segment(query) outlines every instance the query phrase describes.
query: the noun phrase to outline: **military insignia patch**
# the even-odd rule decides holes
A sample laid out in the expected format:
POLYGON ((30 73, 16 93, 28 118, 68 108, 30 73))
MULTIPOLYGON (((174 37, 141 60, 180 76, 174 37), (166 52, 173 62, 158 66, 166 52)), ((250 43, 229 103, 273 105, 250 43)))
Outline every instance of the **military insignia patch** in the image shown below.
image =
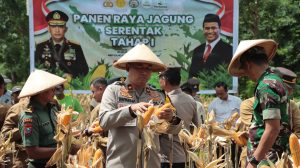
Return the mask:
POLYGON ((27 119, 23 119, 24 129, 24 133, 26 137, 27 137, 31 136, 32 132, 32 128, 33 130, 32 125, 32 119, 30 118, 25 118, 27 119))
POLYGON ((131 98, 129 99, 133 98, 133 96, 129 94, 129 90, 123 87, 120 89, 120 94, 125 97, 127 98, 131 98))

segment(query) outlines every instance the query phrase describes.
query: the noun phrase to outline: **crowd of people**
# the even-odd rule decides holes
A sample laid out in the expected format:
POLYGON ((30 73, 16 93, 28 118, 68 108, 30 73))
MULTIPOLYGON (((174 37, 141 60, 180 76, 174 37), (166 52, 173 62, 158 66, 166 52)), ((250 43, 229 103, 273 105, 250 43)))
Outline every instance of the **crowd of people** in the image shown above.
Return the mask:
MULTIPOLYGON (((283 153, 289 151, 288 140, 292 132, 300 136, 300 113, 299 108, 291 98, 296 83, 297 75, 292 71, 282 67, 270 67, 269 62, 276 53, 277 45, 275 41, 262 39, 241 41, 233 57, 228 69, 229 73, 234 76, 246 76, 257 83, 253 98, 242 101, 239 97, 228 94, 228 85, 221 81, 215 84, 216 97, 209 105, 207 110, 201 103, 197 94, 199 90, 199 81, 193 77, 181 85, 181 78, 180 67, 167 67, 145 44, 138 44, 112 65, 115 67, 128 72, 128 76, 124 78, 118 78, 110 80, 100 77, 93 80, 90 84, 93 100, 91 104, 91 112, 84 111, 77 99, 64 93, 64 84, 67 80, 43 70, 36 70, 31 73, 23 87, 17 86, 13 87, 11 91, 7 90, 4 78, 0 75, 1 124, 1 137, 5 139, 11 136, 11 141, 16 143, 17 156, 14 162, 3 162, 13 167, 45 167, 47 162, 56 150, 57 143, 54 138, 56 132, 57 116, 62 105, 66 108, 71 108, 80 113, 88 113, 90 120, 88 129, 80 134, 93 134, 93 128, 96 123, 103 129, 102 136, 108 136, 107 148, 100 148, 105 150, 106 167, 112 168, 151 167, 163 167, 183 168, 188 165, 193 166, 192 162, 188 163, 189 159, 185 148, 178 135, 181 129, 191 130, 191 125, 200 126, 207 121, 207 116, 214 113, 216 123, 223 123, 235 113, 238 113, 245 126, 241 135, 249 140, 241 155, 239 150, 235 150, 236 146, 231 147, 240 155, 241 163, 232 157, 232 163, 238 162, 240 167, 258 167, 269 164, 268 159, 275 163, 283 153), (162 120, 168 124, 164 132, 155 132, 152 137, 153 147, 147 150, 143 150, 143 142, 142 133, 138 121, 139 115, 147 112, 150 107, 163 105, 169 101, 172 106, 162 109, 157 116, 158 120, 162 120), (162 90, 159 90, 148 84, 152 72, 159 72, 159 83, 162 90)), ((72 150, 74 155, 80 147, 74 146, 72 150)))

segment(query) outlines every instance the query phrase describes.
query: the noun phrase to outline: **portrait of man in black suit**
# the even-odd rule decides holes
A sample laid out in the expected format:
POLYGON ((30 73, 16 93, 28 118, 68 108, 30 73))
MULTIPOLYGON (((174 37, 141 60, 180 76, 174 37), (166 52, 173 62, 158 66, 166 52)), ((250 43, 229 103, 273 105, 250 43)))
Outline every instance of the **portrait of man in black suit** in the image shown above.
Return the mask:
POLYGON ((81 47, 78 43, 71 41, 65 38, 65 34, 68 29, 65 23, 68 21, 68 17, 63 11, 55 10, 51 12, 46 16, 46 20, 48 23, 48 30, 51 36, 51 38, 47 40, 36 45, 35 60, 38 65, 41 65, 48 70, 54 74, 57 68, 65 73, 72 75, 72 77, 84 76, 88 73, 89 69, 88 65, 85 58, 83 51, 81 47))
POLYGON ((230 62, 232 57, 232 46, 229 44, 223 41, 220 36, 221 26, 221 22, 219 16, 215 14, 206 14, 203 23, 203 32, 206 39, 206 42, 200 45, 193 50, 193 56, 191 61, 191 65, 189 71, 189 78, 196 77, 198 77, 200 72, 205 71, 203 70, 210 71, 215 70, 217 66, 224 63, 227 67, 230 62))

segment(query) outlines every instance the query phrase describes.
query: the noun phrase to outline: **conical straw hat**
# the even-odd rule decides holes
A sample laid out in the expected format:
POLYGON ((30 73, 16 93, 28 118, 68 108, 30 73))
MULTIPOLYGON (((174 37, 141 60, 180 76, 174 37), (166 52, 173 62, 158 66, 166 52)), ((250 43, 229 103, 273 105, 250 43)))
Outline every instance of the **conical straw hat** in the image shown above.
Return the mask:
POLYGON ((20 93, 19 98, 25 97, 32 96, 47 90, 63 83, 66 81, 65 79, 50 73, 42 70, 38 70, 36 69, 35 71, 31 73, 22 89, 20 93))
POLYGON ((158 57, 152 52, 150 48, 149 48, 144 44, 138 44, 133 48, 131 49, 125 54, 116 62, 113 65, 117 68, 121 69, 126 70, 126 67, 127 63, 147 63, 152 65, 152 71, 154 72, 158 72, 165 71, 166 69, 166 67, 158 57))
POLYGON ((255 46, 258 46, 263 47, 267 56, 269 61, 273 58, 276 52, 277 47, 277 43, 273 40, 269 39, 258 39, 256 40, 245 40, 241 41, 229 65, 228 70, 229 74, 230 74, 233 76, 244 76, 245 74, 244 70, 242 69, 240 69, 240 58, 243 53, 249 49, 255 46))

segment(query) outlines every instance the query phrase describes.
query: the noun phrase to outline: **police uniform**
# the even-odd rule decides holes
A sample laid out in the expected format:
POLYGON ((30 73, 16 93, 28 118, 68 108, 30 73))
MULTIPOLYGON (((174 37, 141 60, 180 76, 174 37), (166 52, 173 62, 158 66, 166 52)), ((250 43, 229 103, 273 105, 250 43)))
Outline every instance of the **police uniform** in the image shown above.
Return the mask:
MULTIPOLYGON (((191 96, 186 94, 182 92, 180 88, 178 88, 167 93, 174 107, 175 107, 177 116, 182 120, 184 124, 184 128, 189 130, 190 128, 190 124, 192 123, 196 125, 197 126, 199 126, 199 119, 197 111, 197 106, 196 102, 191 96)), ((162 162, 168 162, 172 161, 172 163, 183 163, 183 166, 186 161, 186 155, 184 147, 182 146, 180 141, 178 135, 174 135, 173 138, 173 146, 171 146, 172 143, 169 138, 169 135, 163 133, 160 137, 161 150, 162 158, 162 162), (170 156, 172 153, 172 159, 170 156)))
POLYGON ((25 149, 23 148, 21 135, 18 128, 19 118, 20 113, 26 108, 29 102, 29 100, 25 98, 26 99, 22 99, 17 103, 10 108, 7 113, 5 119, 1 132, 2 136, 6 138, 9 137, 10 132, 12 134, 11 141, 11 142, 15 142, 16 149, 18 154, 14 157, 14 161, 12 157, 10 159, 12 160, 11 165, 8 166, 15 168, 20 167, 26 167, 27 163, 26 164, 27 155, 25 149))
MULTIPOLYGON (((85 59, 84 54, 80 45, 65 38, 61 43, 57 44, 51 38, 48 40, 43 42, 36 45, 35 58, 37 63, 43 67, 49 69, 53 72, 57 69, 59 69, 66 73, 72 74, 73 77, 77 77, 81 75, 84 76, 88 73, 89 69, 87 63, 85 59)), ((64 13, 56 10, 51 12, 47 15, 46 19, 50 27, 51 26, 65 26, 65 24, 68 20, 68 16, 64 13)))
MULTIPOLYGON (((108 130, 108 138, 109 140, 107 146, 107 167, 116 168, 123 168, 136 167, 137 149, 138 132, 137 123, 137 119, 130 114, 129 110, 129 106, 136 103, 143 102, 148 102, 151 100, 157 105, 164 102, 164 95, 161 93, 148 86, 145 88, 141 94, 138 94, 126 80, 125 83, 117 82, 108 86, 105 91, 102 100, 99 114, 100 116, 100 126, 106 130, 108 130)), ((156 149, 151 150, 150 155, 150 159, 148 162, 148 167, 156 168, 160 168, 160 159, 158 155, 159 150, 159 140, 158 135, 154 135, 154 141, 156 145, 156 149)))
MULTIPOLYGON (((150 100, 157 105, 164 102, 164 95, 147 85, 145 85, 143 89, 138 91, 134 89, 128 77, 124 82, 116 82, 110 85, 108 85, 104 92, 101 103, 99 115, 99 119, 100 125, 104 130, 108 130, 107 157, 106 167, 113 168, 131 168, 136 167, 136 162, 140 163, 139 167, 161 168, 159 154, 160 147, 158 134, 154 133, 153 140, 156 146, 149 149, 147 165, 142 166, 147 162, 143 162, 143 157, 139 158, 137 150, 142 151, 142 147, 138 146, 137 143, 142 141, 139 132, 137 125, 137 118, 133 111, 129 110, 131 105, 141 102, 149 102, 150 100)), ((128 68, 128 63, 138 63, 151 65, 151 72, 158 72, 166 70, 166 66, 161 61, 145 44, 138 44, 121 57, 118 61, 113 64, 114 67, 125 70, 128 68)), ((170 133, 176 134, 180 131, 181 127, 179 123, 172 122, 167 132, 170 133)), ((129 70, 129 76, 132 71, 129 70)), ((141 156, 143 156, 143 151, 141 156)))

